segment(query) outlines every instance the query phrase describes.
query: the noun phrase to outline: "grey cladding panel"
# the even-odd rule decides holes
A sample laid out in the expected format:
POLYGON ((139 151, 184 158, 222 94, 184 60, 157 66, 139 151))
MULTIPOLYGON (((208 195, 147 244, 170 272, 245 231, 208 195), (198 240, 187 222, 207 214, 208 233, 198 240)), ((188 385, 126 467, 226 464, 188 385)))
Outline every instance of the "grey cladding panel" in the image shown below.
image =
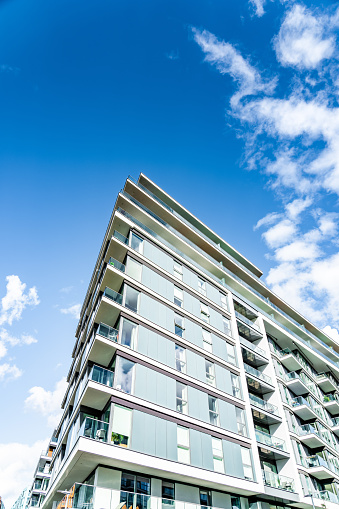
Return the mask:
POLYGON ((203 346, 202 332, 202 328, 198 325, 191 321, 187 319, 185 319, 185 338, 189 341, 198 346, 202 348, 203 346))
POLYGON ((223 331, 223 324, 222 315, 212 308, 209 309, 210 317, 210 324, 216 328, 221 331, 223 331))
POLYGON ((214 302, 219 305, 220 305, 220 295, 218 290, 212 285, 208 282, 206 282, 207 297, 214 302))
POLYGON ((220 399, 218 400, 219 406, 220 424, 223 429, 235 432, 237 432, 237 427, 236 410, 234 405, 220 399))
POLYGON ((228 394, 232 394, 232 392, 231 375, 229 371, 217 364, 215 365, 216 381, 217 388, 228 394))
POLYGON ((212 335, 212 337, 213 353, 220 358, 227 361, 228 356, 227 351, 227 346, 225 340, 224 340, 218 336, 214 335, 212 335))
POLYGON ((202 452, 201 437, 201 433, 195 430, 191 429, 189 430, 190 440, 190 455, 191 465, 198 467, 203 467, 203 459, 202 452))

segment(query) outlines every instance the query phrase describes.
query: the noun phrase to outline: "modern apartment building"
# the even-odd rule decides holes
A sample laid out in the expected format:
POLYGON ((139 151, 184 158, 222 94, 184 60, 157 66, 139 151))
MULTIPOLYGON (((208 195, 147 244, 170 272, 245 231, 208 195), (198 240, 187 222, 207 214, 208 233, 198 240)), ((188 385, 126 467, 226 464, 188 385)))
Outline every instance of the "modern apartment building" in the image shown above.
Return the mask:
POLYGON ((49 485, 51 474, 50 470, 52 457, 57 445, 57 438, 53 435, 46 449, 41 452, 34 474, 32 484, 27 496, 27 504, 23 505, 24 503, 22 498, 23 492, 15 504, 20 503, 18 507, 16 505, 11 509, 23 509, 33 507, 39 507, 43 504, 49 485))
POLYGON ((243 509, 274 509, 286 507, 338 509, 339 497, 339 345, 268 289, 262 281, 259 269, 145 176, 141 174, 137 182, 128 178, 116 201, 81 311, 68 379, 69 384, 62 404, 63 415, 56 431, 57 443, 50 465, 51 477, 42 508, 117 509, 194 509, 198 508, 243 509))
POLYGON ((28 488, 25 488, 21 493, 13 505, 12 504, 12 509, 25 509, 27 508, 30 494, 30 492, 28 488))

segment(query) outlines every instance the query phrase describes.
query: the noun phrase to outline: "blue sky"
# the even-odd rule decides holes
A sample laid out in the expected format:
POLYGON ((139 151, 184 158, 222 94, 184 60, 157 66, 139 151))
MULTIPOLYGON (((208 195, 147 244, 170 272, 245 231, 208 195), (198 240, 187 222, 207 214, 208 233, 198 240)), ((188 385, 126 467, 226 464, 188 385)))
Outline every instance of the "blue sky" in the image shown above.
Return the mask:
POLYGON ((339 191, 338 41, 339 16, 335 2, 241 0, 118 2, 99 0, 95 3, 74 0, 42 1, 4 0, 0 6, 0 201, 2 247, 0 254, 0 354, 1 405, 9 419, 2 419, 0 453, 7 473, 0 473, 0 492, 8 508, 31 478, 40 449, 54 427, 74 340, 77 310, 84 296, 115 199, 129 173, 135 177, 144 172, 263 270, 266 284, 338 339, 339 313, 338 195, 339 191))

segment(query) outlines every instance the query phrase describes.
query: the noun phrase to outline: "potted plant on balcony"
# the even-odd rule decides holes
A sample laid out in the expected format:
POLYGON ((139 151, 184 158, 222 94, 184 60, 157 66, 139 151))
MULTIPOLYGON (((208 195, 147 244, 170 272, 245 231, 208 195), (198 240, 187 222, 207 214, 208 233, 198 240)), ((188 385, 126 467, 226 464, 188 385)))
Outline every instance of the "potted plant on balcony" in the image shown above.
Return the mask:
POLYGON ((127 437, 126 437, 123 435, 113 432, 112 431, 112 436, 111 441, 112 441, 114 445, 118 445, 123 447, 127 447, 127 437))

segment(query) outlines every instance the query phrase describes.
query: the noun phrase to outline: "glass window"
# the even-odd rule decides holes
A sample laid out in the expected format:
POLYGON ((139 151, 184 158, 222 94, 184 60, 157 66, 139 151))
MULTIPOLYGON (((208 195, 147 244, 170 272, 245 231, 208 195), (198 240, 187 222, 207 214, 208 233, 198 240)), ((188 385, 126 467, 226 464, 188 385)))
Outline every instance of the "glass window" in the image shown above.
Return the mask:
POLYGON ((231 335, 231 326, 229 318, 223 317, 223 325, 224 333, 228 335, 231 335))
POLYGON ((138 305, 140 292, 129 286, 125 285, 124 289, 125 303, 125 307, 128 309, 137 313, 138 311, 138 305))
POLYGON ((117 359, 115 374, 114 387, 127 393, 130 394, 132 393, 133 379, 133 375, 135 363, 128 360, 124 358, 119 356, 117 359))
POLYGON ((143 239, 132 232, 130 240, 130 244, 131 248, 138 252, 142 254, 143 252, 143 239))
POLYGON ((203 344, 203 348, 207 351, 211 353, 212 353, 212 340, 211 333, 203 329, 202 330, 203 344))
POLYGON ((128 257, 127 259, 126 270, 127 275, 140 282, 141 282, 142 264, 138 262, 132 258, 128 257))
POLYGON ((132 322, 125 318, 122 319, 121 337, 120 341, 122 345, 124 345, 134 349, 136 349, 137 338, 138 332, 138 325, 132 322))
POLYGON ((189 436, 189 429, 181 426, 177 426, 177 441, 178 461, 180 462, 188 464, 190 463, 189 436))
POLYGON ((150 493, 150 479, 145 477, 140 476, 136 476, 136 484, 137 488, 136 492, 140 494, 149 495, 150 493))
POLYGON ((240 497, 231 497, 231 503, 232 509, 241 509, 241 504, 240 497))
POLYGON ((209 323, 209 316, 210 318, 209 310, 207 305, 201 302, 200 303, 200 318, 207 323, 209 323))
POLYGON ((183 317, 179 315, 175 314, 174 322, 175 334, 181 337, 184 337, 184 317, 183 317))
POLYGON ((114 445, 118 445, 124 447, 129 447, 129 439, 131 435, 131 430, 132 410, 121 406, 116 404, 114 407, 113 416, 112 429, 112 433, 111 440, 114 445))
POLYGON ((223 454, 222 441, 223 440, 212 437, 213 462, 214 467, 214 471, 222 473, 225 473, 223 457, 223 454))
POLYGON ((212 425, 219 426, 219 417, 218 410, 217 399, 212 396, 209 395, 208 398, 209 412, 209 416, 210 422, 212 425))
POLYGON ((173 482, 163 481, 162 482, 162 493, 163 503, 167 503, 174 500, 175 498, 175 486, 173 482))
POLYGON ((199 278, 198 279, 198 290, 202 295, 206 296, 206 282, 199 278))
POLYGON ((237 365, 236 356, 235 346, 230 344, 226 342, 227 352, 227 361, 235 365, 237 365))
POLYGON ((175 347, 175 355, 176 365, 176 369, 181 372, 186 373, 186 349, 176 344, 175 347))
POLYGON ((243 409, 236 407, 236 413, 237 427, 238 433, 244 436, 247 436, 247 432, 246 421, 245 412, 243 409))
POLYGON ((220 299, 221 307, 226 310, 229 310, 228 303, 227 295, 224 294, 220 292, 219 295, 220 295, 220 299))
POLYGON ((214 363, 211 362, 205 359, 206 382, 209 384, 213 386, 215 386, 216 385, 215 380, 215 368, 214 363))
POLYGON ((187 386, 179 382, 176 382, 176 408, 178 412, 185 414, 187 414, 187 386))
POLYGON ((240 398, 241 398, 242 394, 241 395, 240 381, 239 376, 232 373, 231 374, 231 379, 233 396, 240 398))
POLYGON ((131 474, 123 472, 122 471, 121 484, 121 489, 122 491, 133 492, 134 494, 135 490, 135 476, 131 474))
POLYGON ((174 286, 174 303, 180 307, 183 307, 183 292, 181 288, 174 286))
POLYGON ((244 476, 246 480, 253 480, 252 462, 250 449, 245 448, 241 446, 241 452, 242 460, 244 471, 244 476))
POLYGON ((200 505, 204 507, 209 507, 212 505, 212 501, 211 492, 208 490, 200 490, 200 505))
POLYGON ((174 262, 173 267, 173 271, 174 275, 178 280, 183 281, 183 268, 181 264, 175 261, 174 262))

